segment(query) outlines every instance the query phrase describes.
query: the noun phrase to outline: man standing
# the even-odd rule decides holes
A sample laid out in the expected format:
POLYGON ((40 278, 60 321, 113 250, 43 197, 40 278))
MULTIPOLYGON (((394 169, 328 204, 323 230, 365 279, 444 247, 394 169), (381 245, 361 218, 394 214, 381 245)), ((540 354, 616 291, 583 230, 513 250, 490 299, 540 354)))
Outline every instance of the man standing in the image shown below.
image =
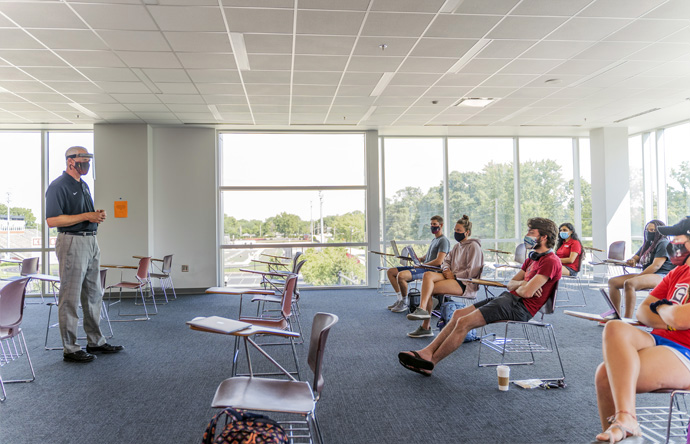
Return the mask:
MULTIPOLYGON (((430 270, 426 268, 417 268, 408 266, 391 268, 387 271, 387 275, 392 287, 396 293, 397 298, 396 302, 387 307, 392 311, 398 313, 403 312, 407 310, 407 294, 408 282, 415 280, 422 279, 425 272, 430 270)), ((440 215, 431 216, 430 227, 430 231, 435 237, 431 243, 427 254, 419 258, 421 262, 428 266, 433 266, 440 267, 444 260, 446 255, 450 250, 450 242, 446 236, 442 233, 443 219, 440 215)))
POLYGON ((400 352, 398 356, 400 364, 411 371, 430 376, 436 364, 459 348, 470 330, 492 323, 511 320, 525 322, 529 321, 547 301, 561 277, 562 269, 560 260, 553 251, 558 231, 554 222, 544 218, 533 218, 528 220, 528 232, 524 239, 527 249, 533 250, 524 263, 522 268, 508 284, 508 290, 494 299, 487 299, 465 308, 456 310, 448 324, 428 346, 418 351, 400 352))
POLYGON ((95 359, 94 353, 116 353, 123 350, 123 346, 114 346, 107 343, 100 329, 100 318, 102 302, 99 273, 100 250, 96 238, 98 226, 107 218, 104 210, 95 211, 93 202, 88 185, 80 178, 89 172, 91 155, 83 147, 75 146, 66 151, 66 169, 61 176, 52 182, 46 191, 46 221, 49 228, 58 227, 56 253, 59 264, 59 273, 61 282, 59 294, 59 324, 63 345, 63 357, 65 361, 85 363, 95 359), (87 336, 87 346, 84 352, 77 343, 78 308, 80 299, 84 315, 83 326, 87 336))

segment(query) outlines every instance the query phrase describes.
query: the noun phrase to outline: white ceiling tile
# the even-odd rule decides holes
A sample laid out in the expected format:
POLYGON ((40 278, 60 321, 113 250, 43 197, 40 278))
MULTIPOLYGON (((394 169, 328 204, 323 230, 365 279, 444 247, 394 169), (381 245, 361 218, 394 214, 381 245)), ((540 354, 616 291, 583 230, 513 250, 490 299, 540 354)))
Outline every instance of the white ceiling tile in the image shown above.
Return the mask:
POLYGON ((249 113, 249 108, 246 103, 242 103, 244 104, 224 105, 218 106, 219 111, 222 113, 249 113))
MULTIPOLYGON (((203 98, 199 95, 168 94, 160 94, 156 96, 158 97, 162 103, 171 104, 204 104, 203 98)), ((146 103, 151 103, 150 101, 146 103)))
POLYGON ((365 11, 371 1, 367 0, 349 0, 346 2, 339 0, 299 0, 299 9, 309 9, 332 10, 344 10, 365 11))
POLYGON ((514 99, 530 99, 543 98, 549 96, 553 93, 553 89, 549 88, 541 88, 537 87, 533 88, 529 87, 523 87, 511 94, 510 94, 509 98, 514 99))
POLYGON ((101 94, 105 92, 102 89, 96 85, 90 82, 85 81, 75 82, 66 82, 50 81, 45 83, 48 85, 63 94, 79 93, 84 94, 101 94))
POLYGON ((378 97, 369 97, 369 99, 364 98, 350 97, 336 97, 333 103, 335 105, 341 106, 346 105, 350 106, 355 105, 365 106, 369 107, 369 106, 373 105, 377 98, 378 97))
POLYGON ((209 32, 226 30, 220 10, 217 6, 212 7, 204 6, 158 6, 154 5, 147 8, 162 31, 204 31, 209 32))
POLYGON ((154 82, 180 82, 182 83, 189 82, 190 79, 185 70, 181 69, 143 69, 144 72, 148 78, 154 82))
POLYGON ((258 96, 253 98, 252 99, 252 106, 259 105, 285 106, 288 106, 290 102, 290 98, 285 96, 258 96))
POLYGON ((61 50, 56 52, 69 63, 76 67, 101 67, 105 68, 116 67, 124 67, 125 65, 119 57, 113 51, 85 51, 77 50, 73 51, 69 50, 61 50))
POLYGON ((482 0, 464 0, 455 12, 458 14, 496 14, 501 15, 506 14, 519 3, 520 0, 494 0, 490 1, 482 0))
POLYGON ((48 92, 53 92, 50 88, 37 81, 0 81, 0 87, 7 89, 7 90, 15 93, 48 92))
POLYGON ((589 48, 574 56, 573 59, 610 60, 618 60, 623 59, 647 45, 644 43, 620 42, 601 42, 593 45, 589 48))
POLYGON ((43 46, 21 29, 13 28, 15 29, 4 29, 0 28, 0 49, 43 49, 43 46))
POLYGON ((260 114, 279 113, 287 113, 289 110, 289 105, 285 104, 286 105, 260 105, 252 102, 252 113, 256 116, 260 114))
MULTIPOLYGON (((5 28, 13 28, 17 26, 10 20, 9 19, 2 15, 0 15, 0 27, 5 28)), ((1 8, 0 11, 2 10, 1 8)))
POLYGON ((421 36, 423 32, 434 17, 434 15, 430 14, 398 13, 384 13, 370 12, 362 31, 362 35, 367 36, 385 36, 414 37, 421 36))
MULTIPOLYGON (((680 17, 686 17, 690 16, 690 3, 685 0, 671 0, 666 2, 665 2, 652 10, 645 15, 646 18, 676 19, 680 17)), ((654 4, 658 3, 658 0, 654 0, 654 4)))
POLYGON ((180 63, 174 53, 170 52, 128 51, 117 51, 117 55, 130 67, 143 68, 179 68, 181 67, 180 63))
MULTIPOLYGON (((483 85, 474 88, 467 92, 461 95, 470 95, 473 97, 487 97, 500 98, 508 96, 516 91, 518 89, 515 87, 491 86, 483 86, 483 85)), ((494 106, 492 103, 492 107, 494 106)))
POLYGON ((90 30, 45 29, 31 29, 30 33, 44 44, 53 49, 91 50, 108 50, 107 46, 95 33, 90 30))
POLYGON ((104 92, 111 94, 116 93, 130 93, 134 94, 145 93, 149 93, 151 92, 148 87, 144 84, 140 82, 96 82, 98 86, 102 88, 104 92))
POLYGON ((456 59, 455 61, 464 55, 477 41, 473 39, 449 39, 427 38, 422 38, 414 49, 411 55, 417 57, 447 57, 456 59))
POLYGON ((209 111, 208 107, 204 104, 171 104, 167 106, 172 112, 177 113, 208 113, 209 111))
POLYGON ((516 87, 520 87, 527 84, 539 76, 533 75, 520 75, 516 74, 506 75, 498 74, 486 79, 482 84, 482 86, 497 86, 516 87))
POLYGON ((437 86, 477 86, 486 79, 486 75, 482 74, 473 74, 460 73, 456 74, 448 74, 443 77, 437 84, 437 86))
MULTIPOLYGON (((211 95, 203 95, 204 101, 208 104, 218 105, 227 104, 237 104, 246 103, 246 98, 244 94, 240 95, 230 95, 215 94, 211 95)), ((252 98, 255 100, 259 99, 263 99, 267 97, 260 96, 252 98)), ((289 100, 289 97, 285 96, 277 96, 282 97, 286 100, 289 100)))
POLYGON ((80 68, 80 71, 91 80, 96 81, 138 81, 138 79, 129 68, 80 68))
POLYGON ((323 106, 327 108, 332 103, 332 97, 307 97, 301 96, 299 97, 294 97, 292 100, 293 110, 295 106, 323 106))
POLYGON ((541 39, 565 22, 566 19, 561 17, 536 17, 508 16, 493 29, 488 33, 487 38, 494 39, 541 39))
POLYGON ((224 52, 231 53, 232 51, 227 32, 164 32, 165 37, 174 51, 183 52, 224 52))
POLYGON ((563 62, 559 65, 548 72, 548 75, 557 76, 562 74, 573 75, 580 75, 584 76, 595 72, 611 64, 611 62, 607 60, 569 60, 563 62))
POLYGON ((158 121, 165 121, 166 123, 171 121, 175 121, 179 122, 180 121, 174 113, 166 112, 135 112, 136 116, 148 122, 153 120, 158 121))
POLYGON ((353 56, 348 67, 348 71, 357 72, 393 72, 397 70, 403 60, 403 57, 377 57, 357 56, 353 56))
POLYGON ((161 32, 155 31, 123 31, 101 30, 98 33, 105 41, 110 49, 116 50, 135 51, 169 51, 170 47, 161 32))
POLYGON ((475 58, 467 63, 459 72, 465 74, 484 74, 489 75, 499 71, 509 63, 509 60, 503 59, 483 59, 475 58))
MULTIPOLYGON (((306 10, 308 11, 298 11, 297 24, 297 34, 304 34, 329 35, 339 35, 344 36, 351 35, 357 35, 365 15, 361 12, 327 11, 306 10)), ((289 21, 290 29, 286 32, 292 32, 292 18, 290 17, 289 21)))
POLYGON ((290 71, 291 67, 292 59, 291 55, 275 55, 253 54, 249 54, 248 57, 250 66, 252 70, 283 70, 290 71))
POLYGON ((478 55, 483 58, 514 58, 520 55, 537 42, 536 40, 494 40, 484 47, 478 55))
POLYGON ((125 120, 126 121, 141 121, 134 113, 120 112, 104 112, 99 114, 99 117, 106 120, 119 121, 125 120))
POLYGON ((78 72, 71 68, 48 68, 44 67, 40 68, 36 68, 26 67, 24 71, 35 78, 42 81, 82 81, 87 80, 78 72))
MULTIPOLYGON (((157 0, 156 3, 161 5, 170 6, 189 6, 193 5, 198 6, 218 6, 218 0, 157 0)), ((259 3, 260 1, 253 2, 253 1, 249 4, 235 4, 243 2, 240 0, 224 0, 223 4, 227 6, 251 6, 255 3, 259 3)), ((249 3, 249 0, 245 0, 244 3, 249 3)), ((283 0, 284 3, 290 0, 283 0)), ((271 0, 262 0, 265 2, 271 0)), ((130 0, 123 0, 126 1, 132 1, 130 0)), ((133 1, 137 3, 137 0, 133 1)), ((253 6, 259 6, 258 4, 253 6)), ((273 3, 277 3, 277 0, 276 1, 273 3)), ((263 5, 266 6, 271 6, 269 5, 263 5)))
POLYGON ((406 56, 418 40, 417 38, 407 37, 393 37, 389 36, 383 37, 368 37, 364 36, 359 38, 354 53, 356 55, 381 56, 406 56), (387 47, 383 51, 380 45, 385 44, 387 47))
POLYGON ((311 72, 305 71, 303 72, 299 71, 294 73, 293 82, 294 84, 311 85, 337 85, 341 78, 342 74, 337 72, 311 72))
POLYGON ((293 96, 333 96, 336 91, 336 86, 324 85, 293 85, 292 92, 293 96))
POLYGON ((289 96, 290 92, 290 88, 289 85, 281 85, 259 84, 247 84, 246 87, 247 92, 250 96, 255 95, 267 95, 271 96, 284 95, 289 96))
POLYGON ((635 76, 626 79, 620 82, 617 86, 624 87, 634 88, 638 89, 643 88, 652 88, 658 86, 663 86, 671 80, 667 77, 647 76, 635 76))
POLYGON ((404 12, 417 12, 436 13, 444 3, 444 0, 427 0, 423 1, 413 0, 378 0, 372 4, 372 11, 404 12))
MULTIPOLYGON (((110 103, 108 104, 89 104, 88 109, 96 113, 105 112, 128 112, 127 108, 120 104, 114 103, 110 103)), ((73 111, 77 111, 74 108, 73 111)))
POLYGON ((347 56, 326 56, 298 55, 295 56, 294 69, 297 71, 336 71, 340 72, 344 69, 347 62, 347 56))
MULTIPOLYGON (((525 58, 540 59, 561 59, 566 60, 578 53, 593 45, 593 42, 575 41, 539 41, 536 45, 525 52, 521 57, 525 58)), ((493 45, 492 43, 489 47, 493 45)))
POLYGON ((432 37, 469 38, 483 38, 488 31, 502 18, 497 16, 469 15, 439 15, 424 36, 432 37))
POLYGON ((390 97, 418 97, 424 93, 428 88, 424 86, 389 86, 385 88, 381 94, 381 96, 390 97))
MULTIPOLYGON (((225 8, 225 12, 229 27, 231 32, 250 33, 268 33, 291 34, 293 30, 293 11, 284 9, 262 9, 240 8, 225 8)), ((298 25, 301 14, 298 15, 298 25)))
POLYGON ((231 83, 200 83, 195 85, 196 86, 200 94, 227 94, 244 95, 244 90, 241 84, 231 83))
POLYGON ((528 59, 517 59, 507 65, 499 72, 502 74, 542 74, 563 63, 563 60, 548 60, 544 59, 540 60, 528 59))
POLYGON ((346 56, 350 54, 353 45, 355 41, 355 37, 347 36, 315 36, 297 35, 295 53, 308 55, 312 54, 319 55, 342 55, 346 56))
POLYGON ((550 73, 538 77, 525 86, 528 87, 546 87, 551 88, 555 91, 568 87, 572 84, 580 80, 585 76, 581 75, 554 74, 550 73), (557 82, 552 81, 557 79, 557 82))
POLYGON ((551 16, 570 16, 576 13, 592 2, 592 0, 531 0, 528 2, 521 2, 511 13, 511 15, 551 16))
POLYGON ((236 70, 237 68, 232 54, 212 53, 176 53, 183 66, 188 69, 232 69, 236 70))
MULTIPOLYGON (((357 73, 347 72, 344 76, 342 82, 343 85, 362 85, 373 86, 377 84, 380 79, 381 75, 380 73, 357 73)), ((393 77, 394 81, 397 75, 393 77)))
POLYGON ((457 98, 461 97, 467 93, 472 90, 472 86, 434 86, 427 91, 423 96, 432 98, 443 97, 450 97, 457 98))
POLYGON ((84 104, 93 104, 114 103, 117 101, 109 95, 105 94, 76 93, 67 93, 66 95, 72 100, 77 103, 84 104))
POLYGON ((431 73, 435 73, 442 74, 448 71, 449 68, 454 65, 457 61, 456 59, 442 58, 414 57, 408 57, 400 67, 400 72, 431 73))
POLYGON ((67 65, 48 50, 0 50, 0 58, 1 58, 14 65, 20 67, 64 67, 67 65))
POLYGON ((128 104, 127 107, 130 111, 138 113, 143 112, 170 112, 168 106, 164 104, 160 103, 144 103, 140 104, 128 104))
POLYGON ((357 96, 370 97, 370 94, 373 88, 365 86, 360 86, 342 85, 338 92, 339 96, 357 96))
POLYGON ((690 75, 690 61, 674 61, 652 66, 649 70, 645 72, 645 75, 659 76, 670 75, 686 76, 690 75))
MULTIPOLYGON (((291 76, 289 71, 252 71, 243 72, 243 79, 245 83, 282 84, 289 84, 291 76)), ((226 83, 230 82, 235 83, 234 81, 228 80, 226 79, 217 83, 226 83)), ((340 74, 338 73, 327 73, 330 74, 340 74)), ((236 83, 239 83, 239 77, 236 83)))
POLYGON ((157 26, 144 6, 140 5, 95 4, 70 3, 79 15, 94 29, 133 30, 158 30, 157 26))
POLYGON ((35 104, 27 102, 19 102, 12 105, 12 112, 21 113, 29 111, 38 112, 44 112, 41 107, 40 107, 35 104))
POLYGON ((32 80, 30 76, 21 70, 16 68, 7 66, 8 67, 2 66, 0 69, 0 80, 32 80))
POLYGON ((245 43, 248 54, 292 54, 292 49, 293 37, 290 35, 268 34, 244 34, 245 43))
MULTIPOLYGON (((188 69, 187 72, 194 83, 240 83, 240 78, 238 72, 235 70, 207 69, 188 69)), ((250 71, 243 74, 248 79, 256 73, 250 71)))
POLYGON ((639 19, 606 38, 605 41, 619 41, 654 42, 663 39, 684 28, 688 28, 688 21, 683 21, 644 19, 639 19))
POLYGON ((685 43, 690 42, 690 26, 687 27, 676 32, 663 39, 662 42, 673 43, 685 43))
POLYGON ((628 25, 631 21, 630 19, 598 18, 580 18, 576 17, 568 21, 546 38, 548 40, 598 41, 628 25))
POLYGON ((0 93, 0 108, 3 108, 3 106, 8 106, 8 104, 16 103, 21 102, 25 102, 26 100, 22 98, 24 95, 31 94, 51 94, 52 92, 48 93, 24 93, 20 96, 8 93, 0 93))
POLYGON ((0 2, 0 11, 7 15, 10 19, 16 22, 19 26, 27 28, 60 28, 85 29, 86 27, 82 21, 73 13, 67 5, 61 2, 0 2))
POLYGON ((690 53, 690 44, 668 43, 655 43, 647 47, 628 56, 629 60, 656 61, 662 61, 673 60, 678 58, 685 57, 690 53))
MULTIPOLYGON (((389 85, 425 86, 426 85, 431 85, 441 77, 437 74, 413 73, 404 73, 398 72, 392 79, 389 85)), ((372 83, 375 84, 376 82, 372 83)))
POLYGON ((162 101, 158 98, 162 95, 148 94, 112 94, 111 96, 119 102, 127 104, 132 103, 159 103, 162 101))
POLYGON ((384 108, 390 106, 390 107, 394 106, 399 107, 407 107, 411 105, 415 102, 415 98, 399 97, 379 97, 376 101, 376 105, 384 108))

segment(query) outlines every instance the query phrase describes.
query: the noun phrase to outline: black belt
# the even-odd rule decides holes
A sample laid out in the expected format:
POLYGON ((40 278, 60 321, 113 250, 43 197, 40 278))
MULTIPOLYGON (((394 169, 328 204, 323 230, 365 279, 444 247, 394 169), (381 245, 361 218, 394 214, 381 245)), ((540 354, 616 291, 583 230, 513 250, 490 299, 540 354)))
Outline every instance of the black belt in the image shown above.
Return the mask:
POLYGON ((67 235, 84 236, 96 236, 98 232, 94 231, 79 231, 77 232, 62 232, 62 233, 67 235))

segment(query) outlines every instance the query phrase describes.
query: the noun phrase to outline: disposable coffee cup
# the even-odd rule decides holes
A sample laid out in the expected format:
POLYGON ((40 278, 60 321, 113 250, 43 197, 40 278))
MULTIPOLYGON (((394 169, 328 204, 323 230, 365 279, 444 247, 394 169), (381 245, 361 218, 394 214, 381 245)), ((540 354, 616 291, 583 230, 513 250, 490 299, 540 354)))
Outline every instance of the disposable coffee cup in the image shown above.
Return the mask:
POLYGON ((510 366, 501 365, 497 367, 498 383, 498 387, 500 391, 509 391, 509 384, 510 366))

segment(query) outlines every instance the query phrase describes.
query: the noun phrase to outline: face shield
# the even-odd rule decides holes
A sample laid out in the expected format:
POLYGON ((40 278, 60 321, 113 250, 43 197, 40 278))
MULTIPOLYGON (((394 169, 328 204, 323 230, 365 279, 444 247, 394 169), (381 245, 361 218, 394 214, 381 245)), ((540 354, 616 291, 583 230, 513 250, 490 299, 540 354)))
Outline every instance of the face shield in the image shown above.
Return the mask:
POLYGON ((82 176, 86 175, 91 169, 91 176, 95 181, 95 174, 94 172, 95 168, 93 169, 90 168, 91 161, 94 157, 92 154, 85 152, 83 153, 78 153, 66 156, 67 160, 71 158, 75 160, 75 170, 82 176))

